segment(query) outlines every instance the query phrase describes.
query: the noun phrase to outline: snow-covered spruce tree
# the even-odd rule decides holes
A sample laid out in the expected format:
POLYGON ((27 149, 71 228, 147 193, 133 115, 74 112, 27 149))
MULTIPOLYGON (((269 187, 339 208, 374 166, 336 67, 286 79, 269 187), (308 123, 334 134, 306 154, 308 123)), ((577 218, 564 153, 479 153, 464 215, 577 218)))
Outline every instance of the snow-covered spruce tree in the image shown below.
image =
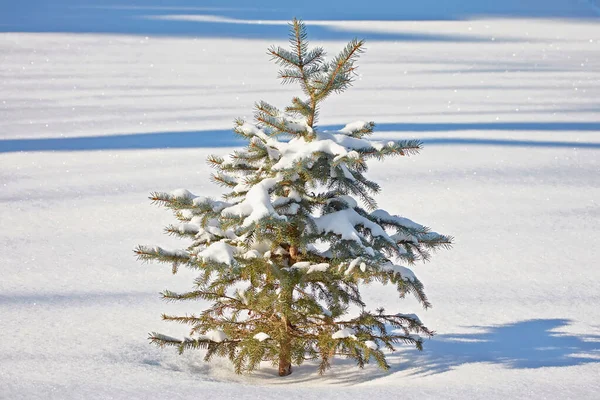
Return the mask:
POLYGON ((183 340, 152 332, 150 341, 160 346, 175 346, 182 352, 188 349, 206 349, 206 361, 216 355, 229 357, 238 373, 255 370, 261 361, 272 361, 282 377, 291 373, 293 365, 308 360, 320 360, 319 372, 323 373, 336 355, 353 358, 360 367, 374 359, 381 368, 388 369, 383 349, 394 350, 394 345, 403 342, 422 348, 422 336, 433 335, 416 315, 368 309, 361 296, 360 284, 374 282, 395 285, 401 298, 411 292, 425 308, 430 307, 421 283, 410 269, 400 265, 428 259, 432 249, 450 246, 451 238, 434 232, 408 219, 377 209, 372 195, 379 192, 380 186, 365 176, 368 159, 415 154, 421 147, 416 140, 383 142, 366 139, 374 129, 374 123, 355 122, 336 132, 318 131, 316 124, 320 105, 330 94, 344 91, 351 85, 358 56, 363 52, 363 41, 352 40, 332 61, 325 61, 322 47, 309 50, 303 23, 295 19, 291 25, 290 50, 274 46, 268 51, 274 61, 282 67, 279 76, 285 83, 299 83, 305 98, 295 97, 283 111, 265 102, 256 103, 255 125, 237 119, 233 131, 248 141, 247 147, 233 152, 227 159, 212 155, 207 161, 218 171, 211 178, 229 190, 222 201, 194 195, 186 190, 152 193, 151 200, 173 210, 179 223, 166 228, 167 233, 191 239, 191 245, 184 250, 169 251, 159 247, 140 246, 135 250, 140 259, 171 264, 174 274, 181 265, 198 272, 193 289, 185 294, 166 291, 161 295, 167 300, 205 300, 211 305, 197 314, 181 316, 163 315, 163 319, 191 325, 190 337, 183 340))

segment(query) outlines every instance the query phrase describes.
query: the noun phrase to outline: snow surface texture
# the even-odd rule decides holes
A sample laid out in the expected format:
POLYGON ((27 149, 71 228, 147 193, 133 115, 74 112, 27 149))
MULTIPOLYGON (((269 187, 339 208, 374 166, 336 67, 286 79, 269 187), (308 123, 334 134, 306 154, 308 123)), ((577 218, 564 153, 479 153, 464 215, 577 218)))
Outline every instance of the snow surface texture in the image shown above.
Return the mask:
MULTIPOLYGON (((316 26, 309 24, 331 54, 353 36, 370 38, 354 89, 326 101, 319 125, 336 129, 357 118, 378 122, 376 140, 420 138, 426 143, 422 155, 373 164, 369 176, 384 187, 378 205, 457 237, 454 249, 436 254, 430 264, 414 267, 435 307, 423 313, 411 298, 398 301, 393 288, 370 287, 365 290, 365 302, 399 312, 416 313, 439 334, 426 342, 423 354, 405 348, 389 358, 393 370, 387 375, 371 365, 364 370, 337 359, 330 373, 319 378, 313 364, 304 365, 282 380, 268 364, 253 376, 236 376, 226 360, 204 365, 200 352, 181 355, 149 346, 146 333, 156 330, 184 338, 188 329, 160 322, 160 313, 199 313, 203 304, 163 304, 156 292, 188 289, 194 275, 184 270, 174 277, 163 266, 139 264, 131 252, 138 243, 159 243, 166 248, 179 248, 182 242, 163 235, 161 228, 172 222, 171 215, 147 202, 148 192, 186 187, 200 195, 218 197, 218 188, 207 180, 210 171, 203 161, 208 154, 226 154, 241 143, 231 132, 231 120, 238 116, 252 117, 251 104, 261 98, 283 107, 299 90, 279 84, 264 52, 270 44, 285 44, 284 25, 194 22, 192 17, 221 11, 150 8, 111 10, 112 15, 187 15, 193 21, 144 19, 144 36, 117 30, 120 20, 94 25, 85 16, 108 16, 108 11, 82 8, 33 10, 25 1, 0 14, 0 32, 44 32, 48 33, 0 33, 0 254, 0 321, 4 334, 0 343, 0 398, 25 399, 139 398, 288 399, 405 398, 562 398, 595 399, 600 391, 600 279, 597 237, 600 220, 600 25, 587 1, 491 2, 489 14, 503 19, 484 19, 486 2, 457 1, 427 18, 427 0, 420 11, 410 8, 406 17, 428 21, 327 22, 331 14, 303 16, 321 21, 316 26), (161 25, 176 37, 154 34, 150 28, 161 25), (241 41, 227 36, 230 30, 255 39, 241 41), (53 11, 66 27, 61 31, 51 17, 53 11), (555 19, 514 19, 535 15, 555 19), (447 11, 448 21, 434 21, 447 11), (80 31, 71 26, 81 19, 80 31)), ((268 12, 224 11, 222 18, 246 20, 268 12)), ((369 10, 346 19, 368 18, 379 3, 369 2, 369 10)), ((272 18, 283 21, 291 16, 274 13, 272 18)))

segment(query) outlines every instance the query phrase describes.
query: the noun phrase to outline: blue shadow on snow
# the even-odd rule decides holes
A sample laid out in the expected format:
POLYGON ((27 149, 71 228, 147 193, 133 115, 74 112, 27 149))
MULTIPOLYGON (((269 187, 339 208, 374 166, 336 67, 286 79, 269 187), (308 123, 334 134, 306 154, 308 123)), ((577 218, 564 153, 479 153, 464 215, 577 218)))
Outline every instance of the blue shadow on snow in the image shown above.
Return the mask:
MULTIPOLYGON (((596 19, 597 15, 591 6, 583 2, 574 4, 536 0, 534 4, 525 4, 519 0, 507 0, 500 2, 491 2, 472 0, 453 0, 441 2, 437 0, 391 0, 349 1, 335 0, 324 2, 320 0, 306 0, 302 2, 282 2, 278 0, 263 0, 257 3, 243 0, 179 0, 175 3, 167 0, 117 0, 108 2, 101 0, 35 0, 7 1, 0 6, 0 32, 44 32, 155 35, 210 37, 281 39, 285 37, 286 27, 268 21, 288 21, 295 17, 311 20, 383 20, 387 21, 466 20, 481 17, 494 17, 584 19, 596 19), (179 18, 167 20, 160 17, 173 16, 217 16, 222 18, 253 21, 262 23, 239 23, 192 21, 179 18)), ((418 41, 490 41, 487 36, 399 32, 337 31, 331 27, 319 26, 310 26, 310 38, 322 40, 345 40, 354 35, 373 40, 418 41)))
MULTIPOLYGON (((230 129, 225 130, 166 132, 63 138, 9 139, 0 140, 0 153, 44 151, 71 151, 145 149, 189 148, 226 147, 236 147, 245 145, 245 141, 235 136, 230 129)), ((489 123, 379 123, 376 128, 377 133, 390 132, 439 132, 462 131, 559 131, 600 132, 600 122, 541 122, 537 123, 521 122, 493 122, 489 123)), ((600 143, 596 142, 520 140, 502 139, 468 138, 444 137, 424 137, 420 139, 427 145, 470 145, 493 146, 527 147, 571 148, 600 149, 600 143)), ((319 127, 324 130, 337 130, 341 125, 319 127)))
MULTIPOLYGON (((579 335, 556 332, 569 325, 571 321, 567 319, 534 319, 496 326, 473 327, 484 331, 480 333, 452 334, 440 334, 425 342, 423 352, 414 351, 402 352, 405 356, 409 354, 418 369, 417 374, 432 374, 444 372, 464 364, 475 363, 483 363, 500 364, 507 368, 520 369, 575 366, 591 363, 600 363, 600 335, 579 335)), ((399 363, 394 369, 407 368, 403 363, 399 363)))

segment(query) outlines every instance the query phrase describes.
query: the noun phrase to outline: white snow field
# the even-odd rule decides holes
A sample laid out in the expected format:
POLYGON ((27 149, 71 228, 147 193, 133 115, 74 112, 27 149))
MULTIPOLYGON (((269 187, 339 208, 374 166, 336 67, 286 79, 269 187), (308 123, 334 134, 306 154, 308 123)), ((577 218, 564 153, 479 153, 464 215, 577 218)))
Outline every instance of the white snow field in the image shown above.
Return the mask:
POLYGON ((152 2, 105 3, 71 1, 0 3, 0 399, 359 399, 470 398, 597 399, 600 393, 600 8, 594 2, 571 0, 484 2, 454 0, 436 8, 436 2, 367 2, 353 8, 348 5, 326 6, 320 15, 313 10, 314 1, 292 6, 235 2, 152 2), (423 312, 412 299, 398 300, 394 288, 375 286, 364 289, 367 305, 404 313, 415 313, 438 334, 426 342, 423 353, 405 347, 388 357, 393 369, 385 374, 372 365, 362 370, 340 358, 324 377, 309 363, 295 369, 290 377, 280 378, 269 364, 251 376, 236 376, 226 359, 205 365, 200 351, 177 355, 173 349, 158 350, 147 342, 148 331, 184 336, 186 327, 161 322, 160 313, 198 312, 203 303, 166 304, 157 292, 191 288, 193 273, 171 274, 167 266, 137 263, 132 250, 138 243, 177 247, 182 243, 161 233, 172 217, 146 199, 150 191, 186 188, 199 195, 219 196, 220 188, 210 182, 206 156, 212 153, 225 155, 242 144, 230 130, 234 117, 252 117, 252 102, 263 99, 283 107, 299 90, 293 86, 280 86, 265 50, 271 44, 286 44, 286 22, 294 15, 307 19, 310 37, 334 54, 353 36, 366 37, 368 51, 359 62, 359 74, 353 88, 328 100, 321 113, 321 128, 338 127, 358 119, 378 122, 376 139, 419 138, 426 144, 421 155, 372 164, 369 176, 382 185, 379 206, 456 237, 454 249, 435 254, 431 262, 415 267, 434 308, 423 312))

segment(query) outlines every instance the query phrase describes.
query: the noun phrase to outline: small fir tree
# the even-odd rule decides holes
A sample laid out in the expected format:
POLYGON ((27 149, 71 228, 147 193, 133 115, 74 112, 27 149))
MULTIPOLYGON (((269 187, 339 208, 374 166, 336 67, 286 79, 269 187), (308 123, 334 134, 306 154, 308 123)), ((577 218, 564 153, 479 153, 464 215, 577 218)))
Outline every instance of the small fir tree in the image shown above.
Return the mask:
POLYGON ((364 51, 363 41, 353 40, 332 61, 325 61, 323 48, 309 49, 304 24, 295 19, 291 25, 290 50, 272 46, 268 52, 281 69, 278 76, 286 83, 298 83, 305 96, 293 98, 291 104, 282 111, 263 101, 255 105, 255 125, 236 119, 234 132, 249 142, 247 147, 233 152, 227 159, 212 155, 208 161, 216 170, 211 179, 229 190, 223 201, 194 195, 186 190, 151 193, 152 201, 173 210, 179 223, 165 228, 169 234, 191 239, 192 244, 184 250, 169 251, 159 247, 140 246, 135 250, 140 260, 170 263, 175 274, 181 265, 198 272, 193 289, 185 293, 163 292, 162 296, 168 301, 207 300, 211 305, 200 313, 182 316, 162 315, 162 319, 191 325, 190 338, 179 339, 156 333, 150 335, 151 342, 161 346, 175 346, 181 352, 188 349, 206 349, 205 361, 215 356, 229 357, 238 373, 255 370, 263 360, 278 366, 280 376, 290 375, 293 364, 299 365, 306 360, 320 360, 319 373, 326 371, 335 355, 353 358, 360 368, 373 359, 383 369, 389 369, 383 349, 392 350, 397 343, 409 343, 422 350, 423 338, 433 334, 416 315, 368 309, 361 296, 360 284, 375 282, 395 285, 401 299, 409 292, 426 308, 430 307, 421 283, 410 269, 400 265, 429 259, 431 249, 450 247, 451 237, 432 232, 427 227, 377 208, 373 195, 379 192, 380 186, 365 176, 368 159, 417 153, 422 144, 415 140, 382 142, 366 139, 374 130, 374 123, 355 122, 336 132, 319 131, 316 126, 320 103, 332 94, 342 92, 352 84, 357 57, 364 51))

